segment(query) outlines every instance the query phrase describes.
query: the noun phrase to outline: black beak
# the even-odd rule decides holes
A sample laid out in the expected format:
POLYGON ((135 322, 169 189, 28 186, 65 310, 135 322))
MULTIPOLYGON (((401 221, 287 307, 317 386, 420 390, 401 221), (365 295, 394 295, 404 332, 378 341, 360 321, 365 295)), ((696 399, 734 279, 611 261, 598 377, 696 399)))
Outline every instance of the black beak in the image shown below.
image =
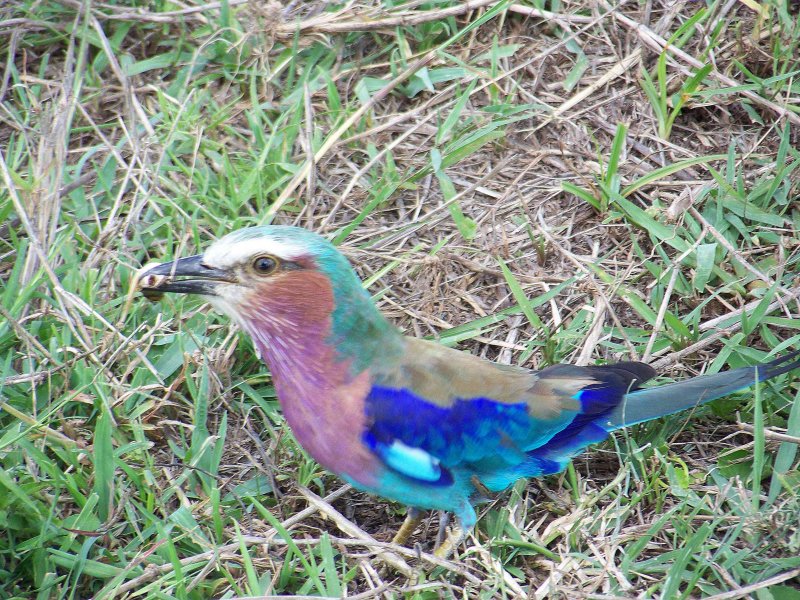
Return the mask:
POLYGON ((235 281, 229 272, 204 265, 202 255, 196 255, 156 266, 139 275, 140 289, 145 297, 152 300, 158 300, 164 292, 196 294, 211 296, 216 295, 216 287, 221 283, 235 281), (178 276, 187 278, 175 280, 178 276))

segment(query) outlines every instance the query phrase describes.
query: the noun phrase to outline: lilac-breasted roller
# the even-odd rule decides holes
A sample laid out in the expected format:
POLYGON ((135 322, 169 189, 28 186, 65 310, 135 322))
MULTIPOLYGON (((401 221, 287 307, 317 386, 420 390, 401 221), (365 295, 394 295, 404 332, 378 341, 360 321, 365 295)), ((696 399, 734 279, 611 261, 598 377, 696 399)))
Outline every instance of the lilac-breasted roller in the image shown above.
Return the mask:
POLYGON ((405 336, 380 314, 346 259, 323 237, 298 227, 264 226, 238 230, 213 243, 204 253, 147 269, 141 276, 143 292, 151 296, 166 292, 198 294, 229 316, 247 333, 268 365, 282 410, 299 443, 322 465, 357 488, 400 502, 414 509, 394 540, 402 544, 416 525, 420 508, 449 511, 457 517, 457 524, 437 554, 446 556, 477 521, 473 503, 490 491, 502 491, 520 478, 557 473, 589 445, 604 440, 611 431, 697 406, 800 366, 796 352, 762 365, 741 368, 651 388, 640 387, 656 373, 650 366, 636 361, 597 366, 556 365, 537 371, 496 364, 430 341, 405 336))

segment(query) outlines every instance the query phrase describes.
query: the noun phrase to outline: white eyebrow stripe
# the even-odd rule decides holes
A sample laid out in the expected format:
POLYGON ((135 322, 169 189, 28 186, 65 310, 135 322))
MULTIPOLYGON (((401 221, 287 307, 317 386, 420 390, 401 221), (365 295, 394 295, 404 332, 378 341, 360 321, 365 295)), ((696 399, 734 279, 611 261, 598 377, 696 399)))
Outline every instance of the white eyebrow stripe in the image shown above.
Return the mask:
POLYGON ((208 266, 223 269, 233 266, 261 254, 268 254, 283 260, 295 260, 308 254, 307 248, 302 245, 288 241, 261 237, 257 238, 230 241, 226 238, 222 238, 207 249, 203 256, 203 260, 208 266))

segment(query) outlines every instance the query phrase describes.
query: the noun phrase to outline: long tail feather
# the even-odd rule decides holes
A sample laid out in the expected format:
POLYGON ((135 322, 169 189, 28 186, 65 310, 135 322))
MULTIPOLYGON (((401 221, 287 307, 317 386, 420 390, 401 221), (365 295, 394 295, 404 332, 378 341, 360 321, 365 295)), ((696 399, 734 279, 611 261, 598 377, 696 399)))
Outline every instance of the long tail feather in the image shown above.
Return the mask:
POLYGON ((628 393, 622 403, 609 414, 603 426, 607 431, 611 431, 681 411, 701 405, 752 385, 780 375, 800 366, 800 351, 796 351, 764 364, 751 367, 745 367, 710 375, 701 376, 687 380, 651 388, 641 389, 628 393))

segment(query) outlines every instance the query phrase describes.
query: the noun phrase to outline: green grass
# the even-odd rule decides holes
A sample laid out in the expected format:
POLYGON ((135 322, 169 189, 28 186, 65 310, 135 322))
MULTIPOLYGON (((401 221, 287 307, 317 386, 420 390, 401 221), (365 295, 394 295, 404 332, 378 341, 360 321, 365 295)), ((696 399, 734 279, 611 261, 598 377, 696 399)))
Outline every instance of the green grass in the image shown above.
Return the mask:
MULTIPOLYGON (((418 572, 415 582, 382 567, 376 556, 402 520, 401 507, 342 488, 298 447, 280 413, 270 379, 248 342, 228 321, 190 299, 168 298, 155 305, 128 291, 139 266, 194 253, 228 230, 263 222, 296 223, 322 232, 345 250, 385 313, 407 332, 532 368, 563 362, 647 358, 669 380, 756 363, 800 346, 797 287, 800 240, 800 126, 776 115, 775 106, 800 119, 800 28, 790 6, 777 0, 761 1, 761 18, 745 3, 688 3, 672 14, 656 1, 649 21, 635 4, 617 10, 631 20, 657 31, 704 66, 699 70, 661 47, 563 113, 559 107, 607 72, 636 38, 612 14, 596 19, 590 3, 529 2, 527 6, 560 14, 573 23, 524 16, 502 3, 459 14, 440 14, 458 2, 363 5, 304 2, 283 15, 271 4, 241 3, 179 15, 187 5, 155 0, 128 5, 24 0, 0 11, 0 158, 0 598, 230 598, 252 595, 435 597, 709 597, 800 598, 800 406, 796 376, 785 375, 699 411, 634 427, 575 460, 565 474, 517 485, 480 509, 480 522, 453 564, 434 564, 411 549, 395 551, 418 572), (324 498, 341 516, 323 518, 307 490, 324 498), (318 25, 295 32, 292 24, 313 19, 318 25), (371 27, 402 12, 407 21, 371 27), (363 531, 340 529, 348 520, 363 531)), ((427 552, 435 536, 436 520, 414 539, 427 552)))

